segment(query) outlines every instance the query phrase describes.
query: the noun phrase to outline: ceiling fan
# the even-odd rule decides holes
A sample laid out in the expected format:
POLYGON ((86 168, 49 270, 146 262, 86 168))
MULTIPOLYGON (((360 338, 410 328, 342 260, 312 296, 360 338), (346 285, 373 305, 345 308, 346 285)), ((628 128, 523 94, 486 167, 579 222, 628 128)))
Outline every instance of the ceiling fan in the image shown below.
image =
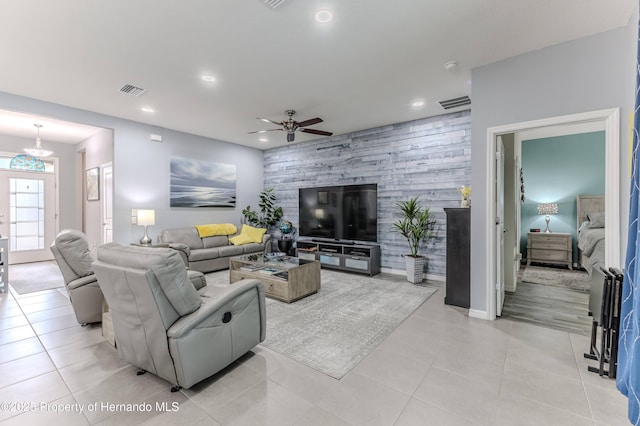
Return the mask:
POLYGON ((249 134, 258 133, 263 133, 271 131, 287 131, 287 142, 293 142, 295 138, 295 132, 299 131, 311 134, 326 136, 330 136, 334 133, 325 131, 306 128, 306 127, 323 122, 322 118, 314 118, 298 122, 292 118, 295 113, 295 110, 285 110, 286 114, 288 114, 289 118, 281 122, 279 122, 272 120, 258 117, 259 120, 281 126, 281 128, 249 132, 249 134))

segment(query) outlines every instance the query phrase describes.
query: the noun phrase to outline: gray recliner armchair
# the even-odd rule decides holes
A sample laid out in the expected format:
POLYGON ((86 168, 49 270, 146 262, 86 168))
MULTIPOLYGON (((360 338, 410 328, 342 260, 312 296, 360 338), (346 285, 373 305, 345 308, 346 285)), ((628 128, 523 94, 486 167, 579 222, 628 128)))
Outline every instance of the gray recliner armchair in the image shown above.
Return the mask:
POLYGON ((62 274, 77 321, 81 324, 93 323, 102 321, 102 315, 103 295, 91 266, 93 259, 90 253, 85 234, 76 230, 64 229, 56 237, 50 248, 62 274))
POLYGON ((118 351, 120 358, 173 384, 172 392, 182 387, 188 388, 219 371, 250 350, 265 339, 266 321, 264 291, 262 283, 257 280, 243 280, 228 287, 206 286, 197 291, 189 280, 182 259, 176 251, 169 248, 149 248, 112 243, 99 246, 96 260, 92 265, 111 310, 118 351))

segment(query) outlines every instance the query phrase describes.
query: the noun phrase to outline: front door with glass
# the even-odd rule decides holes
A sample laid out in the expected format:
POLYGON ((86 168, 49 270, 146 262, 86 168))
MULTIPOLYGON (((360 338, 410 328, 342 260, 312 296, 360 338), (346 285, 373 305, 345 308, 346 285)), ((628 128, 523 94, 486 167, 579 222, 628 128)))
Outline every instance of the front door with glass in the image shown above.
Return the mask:
POLYGON ((0 235, 9 237, 9 260, 11 264, 41 261, 53 259, 49 246, 55 237, 56 225, 55 175, 48 173, 27 172, 7 170, 0 170, 0 235))

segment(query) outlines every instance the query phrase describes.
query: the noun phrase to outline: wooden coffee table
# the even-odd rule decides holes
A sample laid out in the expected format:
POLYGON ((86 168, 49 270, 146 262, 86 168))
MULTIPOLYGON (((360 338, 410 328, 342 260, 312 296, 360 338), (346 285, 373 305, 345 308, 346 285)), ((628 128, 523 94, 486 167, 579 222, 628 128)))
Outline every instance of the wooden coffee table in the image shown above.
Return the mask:
POLYGON ((266 296, 271 298, 290 303, 317 292, 320 288, 320 262, 285 256, 281 259, 268 259, 263 256, 254 254, 235 257, 230 258, 230 284, 243 279, 257 279, 263 282, 266 296))

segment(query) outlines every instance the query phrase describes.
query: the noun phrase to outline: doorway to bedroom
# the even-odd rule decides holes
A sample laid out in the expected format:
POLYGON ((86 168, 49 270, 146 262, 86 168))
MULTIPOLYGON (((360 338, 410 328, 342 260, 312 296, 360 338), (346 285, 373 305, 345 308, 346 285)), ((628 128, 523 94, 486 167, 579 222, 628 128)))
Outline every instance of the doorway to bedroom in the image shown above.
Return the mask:
POLYGON ((505 200, 513 199, 505 207, 505 220, 509 221, 509 214, 513 215, 511 237, 511 253, 506 246, 504 261, 506 290, 502 315, 508 317, 586 335, 590 333, 591 319, 588 306, 590 281, 588 274, 580 266, 580 251, 577 246, 579 228, 582 222, 577 207, 577 196, 590 195, 604 197, 606 190, 606 141, 605 120, 532 128, 508 134, 501 134, 501 140, 507 147, 505 168, 510 168, 514 185, 505 184, 505 200), (549 233, 545 233, 547 226, 545 218, 549 219, 549 233), (546 207, 553 207, 549 212, 546 207))

